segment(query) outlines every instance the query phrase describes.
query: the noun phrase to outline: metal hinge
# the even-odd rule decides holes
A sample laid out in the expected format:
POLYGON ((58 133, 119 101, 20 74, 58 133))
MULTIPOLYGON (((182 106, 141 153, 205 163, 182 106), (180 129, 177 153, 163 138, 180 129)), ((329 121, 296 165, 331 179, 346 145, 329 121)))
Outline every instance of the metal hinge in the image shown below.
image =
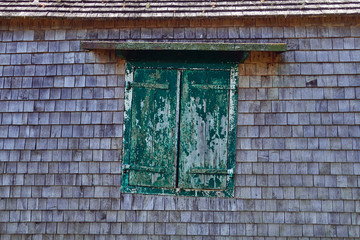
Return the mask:
POLYGON ((130 82, 126 82, 126 89, 129 90, 131 89, 131 87, 141 88, 156 89, 161 89, 168 90, 169 88, 169 84, 164 84, 152 83, 148 83, 130 82))
POLYGON ((165 173, 165 168, 161 167, 152 167, 146 166, 132 165, 126 164, 122 166, 122 171, 125 172, 129 171, 130 170, 136 171, 140 171, 156 173, 165 173))
POLYGON ((200 84, 193 84, 192 86, 196 88, 207 90, 237 90, 238 86, 236 85, 216 85, 200 84))
POLYGON ((232 175, 233 173, 233 169, 218 169, 200 168, 193 168, 191 169, 190 169, 189 173, 194 174, 214 175, 232 175))

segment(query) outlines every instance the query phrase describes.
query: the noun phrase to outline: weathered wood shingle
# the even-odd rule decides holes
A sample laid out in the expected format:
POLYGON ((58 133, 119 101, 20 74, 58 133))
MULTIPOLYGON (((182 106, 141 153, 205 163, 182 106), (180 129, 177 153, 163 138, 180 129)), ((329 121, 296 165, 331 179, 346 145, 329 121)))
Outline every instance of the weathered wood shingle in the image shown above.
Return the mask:
POLYGON ((195 17, 233 17, 266 16, 286 16, 339 15, 360 14, 360 2, 356 0, 349 1, 343 0, 250 0, 236 1, 212 0, 208 1, 194 0, 182 0, 178 1, 162 0, 30 0, 20 0, 16 1, 12 0, 0 0, 0 16, 5 17, 56 17, 79 18, 172 18, 195 17))

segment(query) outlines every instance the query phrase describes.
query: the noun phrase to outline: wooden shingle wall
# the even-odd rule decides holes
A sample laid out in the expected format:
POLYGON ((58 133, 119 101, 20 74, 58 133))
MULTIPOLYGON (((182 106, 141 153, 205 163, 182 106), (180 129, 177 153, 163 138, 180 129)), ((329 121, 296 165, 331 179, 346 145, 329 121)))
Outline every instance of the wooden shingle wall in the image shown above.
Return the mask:
POLYGON ((360 27, 358 18, 294 19, 172 21, 125 21, 93 22, 50 20, 4 20, 0 27, 0 205, 0 239, 250 239, 329 239, 360 238, 360 151, 360 27), (85 51, 79 48, 82 39, 92 40, 201 41, 238 42, 286 42, 289 50, 281 54, 252 52, 246 62, 240 65, 238 115, 236 186, 234 198, 206 198, 120 194, 121 155, 124 100, 124 61, 117 58, 113 51, 85 51))

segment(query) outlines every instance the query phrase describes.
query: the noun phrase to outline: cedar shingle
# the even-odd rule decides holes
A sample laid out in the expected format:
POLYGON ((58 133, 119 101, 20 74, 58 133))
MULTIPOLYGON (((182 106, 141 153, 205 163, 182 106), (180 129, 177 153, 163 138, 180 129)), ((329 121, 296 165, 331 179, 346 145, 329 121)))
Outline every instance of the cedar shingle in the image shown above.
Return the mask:
POLYGON ((262 1, 256 0, 230 1, 219 0, 215 1, 185 0, 176 1, 164 0, 82 0, 33 0, 35 1, 21 0, 16 1, 10 0, 0 0, 0 17, 39 17, 43 16, 54 17, 81 18, 98 18, 102 19, 109 18, 172 18, 195 17, 223 17, 262 16, 295 16, 306 15, 310 16, 323 15, 332 15, 336 14, 341 15, 356 14, 360 14, 360 2, 355 0, 350 1, 340 0, 330 0, 326 1, 320 0, 266 0, 262 1))

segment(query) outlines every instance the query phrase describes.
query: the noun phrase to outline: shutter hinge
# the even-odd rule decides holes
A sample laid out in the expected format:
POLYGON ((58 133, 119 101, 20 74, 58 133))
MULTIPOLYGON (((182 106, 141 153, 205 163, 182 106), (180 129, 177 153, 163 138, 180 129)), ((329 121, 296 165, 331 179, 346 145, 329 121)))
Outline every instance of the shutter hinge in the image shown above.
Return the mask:
POLYGON ((122 166, 122 171, 124 172, 132 170, 133 171, 139 171, 155 173, 165 173, 165 168, 161 167, 150 167, 146 166, 132 165, 126 164, 122 166))
POLYGON ((128 81, 127 80, 125 86, 126 90, 130 90, 131 88, 131 83, 128 81))
POLYGON ((201 84, 193 84, 192 86, 199 89, 210 90, 237 90, 238 86, 236 84, 226 85, 217 85, 201 84))
POLYGON ((124 173, 129 170, 130 170, 130 165, 126 164, 122 165, 122 172, 124 173))
POLYGON ((191 174, 196 174, 213 175, 229 175, 233 173, 232 169, 218 169, 200 168, 191 168, 189 172, 191 174))
POLYGON ((128 82, 130 81, 126 82, 126 90, 130 90, 132 87, 139 88, 157 89, 161 89, 168 90, 169 88, 169 84, 164 84, 152 83, 134 82, 128 82))
POLYGON ((227 170, 228 172, 228 176, 229 174, 231 178, 233 175, 233 168, 227 170))

